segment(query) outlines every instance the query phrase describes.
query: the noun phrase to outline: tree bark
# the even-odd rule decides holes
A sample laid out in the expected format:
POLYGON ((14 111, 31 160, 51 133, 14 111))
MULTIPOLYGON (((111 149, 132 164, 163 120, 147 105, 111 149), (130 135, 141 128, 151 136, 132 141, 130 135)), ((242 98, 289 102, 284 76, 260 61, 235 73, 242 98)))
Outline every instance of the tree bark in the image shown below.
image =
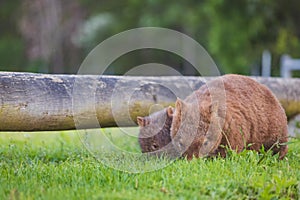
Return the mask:
MULTIPOLYGON (((80 129, 104 127, 123 126, 135 126, 135 120, 137 116, 143 116, 148 115, 150 111, 156 110, 169 105, 173 105, 177 97, 184 98, 213 77, 149 77, 109 76, 83 75, 57 75, 7 72, 0 72, 0 131, 46 131, 57 130, 80 129)), ((300 113, 300 79, 265 78, 259 77, 252 77, 256 80, 264 84, 271 89, 281 102, 285 110, 288 118, 300 113)))

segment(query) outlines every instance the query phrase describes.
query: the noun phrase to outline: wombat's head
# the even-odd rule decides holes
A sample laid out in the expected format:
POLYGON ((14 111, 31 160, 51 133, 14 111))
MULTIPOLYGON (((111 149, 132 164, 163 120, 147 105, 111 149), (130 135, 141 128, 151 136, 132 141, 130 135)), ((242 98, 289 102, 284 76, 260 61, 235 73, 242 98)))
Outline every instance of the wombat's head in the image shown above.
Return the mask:
POLYGON ((174 109, 171 107, 169 107, 145 117, 137 117, 137 122, 139 126, 140 130, 139 135, 139 142, 142 152, 144 153, 148 152, 152 152, 160 150, 171 142, 170 132, 172 121, 174 109))

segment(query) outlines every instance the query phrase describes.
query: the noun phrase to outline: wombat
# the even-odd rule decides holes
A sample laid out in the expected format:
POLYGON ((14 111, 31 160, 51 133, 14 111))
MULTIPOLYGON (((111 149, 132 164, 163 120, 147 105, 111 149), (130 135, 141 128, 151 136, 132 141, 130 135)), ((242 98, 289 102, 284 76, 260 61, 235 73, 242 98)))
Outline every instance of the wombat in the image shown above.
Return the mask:
MULTIPOLYGON (((142 143, 140 139, 140 145, 143 152, 155 151, 171 143, 176 150, 181 152, 181 155, 190 159, 194 157, 213 156, 217 155, 226 156, 226 146, 238 152, 247 149, 259 151, 263 146, 265 150, 271 149, 274 154, 279 153, 280 160, 286 155, 288 148, 285 143, 288 141, 287 120, 285 113, 279 102, 268 88, 248 77, 239 75, 224 75, 213 80, 202 86, 196 91, 184 100, 177 99, 175 106, 175 111, 171 108, 165 109, 149 116, 151 123, 140 124, 140 136, 144 135, 151 135, 150 139, 144 137, 142 143), (159 121, 159 127, 164 127, 164 129, 147 129, 147 134, 144 131, 147 126, 156 128, 159 121), (161 118, 169 118, 164 121, 156 120, 158 116, 161 118)), ((138 121, 145 121, 147 118, 139 118, 138 121)))

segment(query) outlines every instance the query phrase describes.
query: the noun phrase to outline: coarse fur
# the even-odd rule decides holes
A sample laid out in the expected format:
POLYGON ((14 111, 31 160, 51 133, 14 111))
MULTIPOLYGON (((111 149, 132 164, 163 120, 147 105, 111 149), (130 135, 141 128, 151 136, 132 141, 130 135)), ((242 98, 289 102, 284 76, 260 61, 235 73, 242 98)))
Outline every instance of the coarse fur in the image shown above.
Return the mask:
POLYGON ((205 85, 195 92, 184 101, 178 99, 176 103, 174 116, 170 133, 172 140, 178 133, 182 133, 178 138, 194 138, 192 143, 186 143, 182 146, 186 147, 183 155, 190 159, 194 156, 199 157, 205 155, 217 155, 226 156, 226 150, 224 146, 228 147, 239 152, 246 148, 252 150, 259 151, 263 145, 265 150, 271 149, 274 153, 278 153, 281 160, 287 152, 287 147, 286 143, 288 139, 287 126, 287 121, 285 113, 279 102, 268 88, 248 77, 237 75, 226 75, 216 79, 205 85), (219 105, 214 106, 210 92, 221 93, 222 88, 219 87, 222 83, 224 86, 226 97, 224 97, 225 103, 222 108, 212 108, 219 105), (210 144, 211 148, 207 151, 201 152, 201 148, 203 148, 203 144, 210 144), (194 130, 189 129, 196 118, 198 127, 194 125, 194 130), (212 137, 204 143, 204 140, 212 134, 216 137, 212 137), (211 125, 213 131, 208 131, 211 125), (224 120, 220 125, 220 119, 224 120))
MULTIPOLYGON (((182 152, 182 156, 192 159, 194 157, 211 156, 220 155, 226 157, 226 146, 238 152, 247 149, 259 151, 263 146, 265 150, 272 150, 274 154, 279 153, 280 160, 286 155, 288 147, 285 143, 288 141, 287 120, 285 113, 279 102, 268 88, 248 77, 239 75, 225 75, 215 79, 204 85, 184 100, 178 99, 175 104, 175 112, 169 116, 169 121, 164 126, 163 134, 158 131, 157 137, 152 137, 152 141, 148 140, 149 144, 144 143, 140 146, 151 146, 151 143, 160 143, 158 149, 170 142, 171 139, 173 146, 178 151, 182 152), (214 94, 226 94, 223 97, 213 98, 214 94), (167 140, 163 137, 169 138, 167 140)), ((166 115, 166 111, 159 114, 166 115)), ((151 126, 156 126, 153 122, 151 126)))

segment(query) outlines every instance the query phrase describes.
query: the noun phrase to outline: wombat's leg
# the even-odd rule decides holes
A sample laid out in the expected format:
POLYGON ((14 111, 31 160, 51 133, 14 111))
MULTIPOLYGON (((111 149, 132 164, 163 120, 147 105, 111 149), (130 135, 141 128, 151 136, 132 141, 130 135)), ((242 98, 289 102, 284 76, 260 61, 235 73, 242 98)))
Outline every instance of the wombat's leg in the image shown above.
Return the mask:
POLYGON ((282 160, 284 158, 288 151, 288 147, 286 143, 288 142, 288 137, 286 137, 288 136, 284 137, 277 139, 277 140, 272 146, 267 149, 272 150, 273 154, 274 155, 278 153, 279 153, 279 160, 282 160))
POLYGON ((269 150, 273 151, 272 152, 272 155, 274 155, 278 153, 279 153, 279 159, 282 160, 285 156, 286 155, 288 150, 288 146, 286 145, 275 143, 277 144, 273 144, 271 148, 269 150))
POLYGON ((221 142, 222 136, 221 132, 219 131, 213 132, 215 131, 211 131, 211 132, 207 134, 199 151, 199 157, 201 157, 209 155, 214 153, 215 151, 219 146, 221 142))
POLYGON ((279 159, 282 160, 285 156, 286 155, 288 150, 288 146, 286 145, 282 145, 284 146, 280 146, 279 155, 279 159))

